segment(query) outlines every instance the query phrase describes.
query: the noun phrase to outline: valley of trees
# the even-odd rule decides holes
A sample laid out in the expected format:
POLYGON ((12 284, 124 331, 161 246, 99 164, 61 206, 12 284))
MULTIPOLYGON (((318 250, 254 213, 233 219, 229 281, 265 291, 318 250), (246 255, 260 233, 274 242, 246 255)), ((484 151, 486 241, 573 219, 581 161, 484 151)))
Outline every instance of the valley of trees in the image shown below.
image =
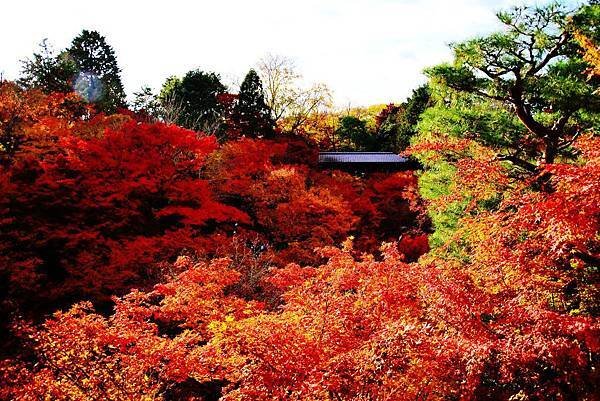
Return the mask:
POLYGON ((55 51, 46 40, 22 65, 21 78, 0 84, 0 400, 525 400, 600 400, 600 6, 594 0, 573 10, 555 3, 540 7, 519 7, 497 13, 502 31, 451 45, 453 60, 425 69, 428 80, 401 103, 335 109, 331 91, 322 83, 305 84, 290 58, 268 54, 250 69, 237 89, 227 87, 218 72, 197 69, 167 79, 161 88, 143 87, 127 102, 116 53, 100 32, 83 30, 66 49, 55 51), (318 167, 317 154, 323 150, 393 152, 418 160, 418 170, 355 174, 318 167))

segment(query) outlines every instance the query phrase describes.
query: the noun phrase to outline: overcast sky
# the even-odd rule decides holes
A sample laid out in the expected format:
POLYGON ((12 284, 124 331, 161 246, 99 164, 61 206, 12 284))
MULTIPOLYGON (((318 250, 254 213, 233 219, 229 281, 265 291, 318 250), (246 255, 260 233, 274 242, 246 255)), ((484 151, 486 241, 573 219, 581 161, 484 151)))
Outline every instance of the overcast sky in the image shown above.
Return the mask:
POLYGON ((403 101, 423 80, 422 68, 450 59, 449 43, 498 29, 494 12, 524 1, 502 0, 306 0, 290 1, 286 0, 154 1, 103 0, 99 1, 40 0, 10 0, 2 3, 2 22, 0 26, 0 70, 8 80, 15 78, 20 70, 19 60, 29 57, 44 37, 57 49, 63 49, 83 29, 98 30, 115 49, 128 96, 145 84, 157 89, 169 75, 181 75, 194 68, 220 73, 225 82, 239 79, 267 52, 291 57, 308 82, 324 82, 332 89, 337 104, 353 106, 403 101))

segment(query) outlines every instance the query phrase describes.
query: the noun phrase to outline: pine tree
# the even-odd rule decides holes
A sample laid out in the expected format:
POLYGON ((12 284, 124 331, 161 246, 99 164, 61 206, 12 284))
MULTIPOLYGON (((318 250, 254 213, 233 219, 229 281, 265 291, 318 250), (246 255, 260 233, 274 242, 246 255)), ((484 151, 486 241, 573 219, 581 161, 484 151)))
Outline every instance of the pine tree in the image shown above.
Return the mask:
POLYGON ((80 93, 85 100, 96 104, 98 110, 107 113, 114 113, 118 108, 126 106, 124 89, 120 77, 120 71, 113 48, 107 44, 106 39, 96 31, 83 30, 72 42, 68 52, 75 64, 78 72, 74 82, 75 90, 80 93))
POLYGON ((247 74, 241 85, 237 103, 234 109, 232 119, 234 123, 244 135, 251 137, 260 137, 258 136, 268 137, 272 135, 274 123, 271 117, 271 111, 265 102, 263 86, 261 81, 255 70, 251 69, 247 74))

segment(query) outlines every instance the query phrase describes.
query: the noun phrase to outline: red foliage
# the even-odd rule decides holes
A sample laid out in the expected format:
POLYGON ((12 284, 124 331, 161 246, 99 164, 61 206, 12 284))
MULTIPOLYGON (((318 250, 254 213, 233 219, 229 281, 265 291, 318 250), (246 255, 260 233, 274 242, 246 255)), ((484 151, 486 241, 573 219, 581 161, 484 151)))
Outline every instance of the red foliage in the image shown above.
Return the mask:
POLYGON ((209 266, 182 260, 178 264, 188 264, 188 270, 171 282, 147 294, 135 292, 118 301, 114 315, 105 319, 79 306, 48 321, 42 331, 31 334, 41 364, 31 368, 16 360, 6 368, 15 384, 9 389, 16 398, 52 396, 61 399, 81 399, 93 396, 168 399, 169 389, 179 389, 180 399, 208 396, 206 389, 225 400, 317 399, 385 399, 412 400, 421 397, 468 399, 508 399, 512 397, 566 399, 576 396, 592 400, 597 390, 598 376, 594 361, 600 350, 600 326, 590 318, 565 315, 522 304, 505 294, 491 294, 475 286, 467 274, 448 270, 443 266, 406 264, 394 247, 388 246, 380 263, 372 258, 357 262, 349 252, 331 248, 323 250, 329 262, 315 269, 304 269, 292 264, 272 277, 285 291, 282 311, 264 312, 260 305, 228 295, 226 289, 239 275, 228 269, 225 261, 215 261, 209 266))
POLYGON ((2 172, 0 210, 2 275, 10 283, 8 296, 31 303, 76 299, 84 296, 89 299, 106 299, 112 295, 155 280, 160 274, 155 263, 176 257, 183 249, 199 250, 194 239, 208 229, 213 230, 213 222, 246 221, 247 217, 236 209, 214 201, 206 181, 198 179, 198 173, 207 155, 216 148, 216 139, 172 126, 126 122, 99 135, 89 135, 101 121, 93 120, 88 123, 69 127, 58 125, 35 126, 34 130, 49 130, 56 139, 52 144, 54 152, 44 151, 44 159, 35 159, 33 155, 17 159, 12 167, 2 172))
MULTIPOLYGON (((17 115, 19 129, 25 133, 17 152, 11 153, 11 164, 0 173, 0 186, 5 196, 0 202, 1 275, 8 284, 4 300, 37 315, 80 299, 108 302, 112 295, 124 293, 132 287, 145 287, 160 280, 164 274, 164 263, 183 253, 190 254, 235 256, 230 235, 235 232, 239 238, 257 238, 264 248, 260 258, 253 256, 257 268, 249 269, 241 262, 235 264, 240 271, 253 272, 248 284, 235 289, 253 298, 267 266, 297 262, 303 265, 321 262, 314 248, 341 244, 349 235, 354 235, 360 252, 376 250, 381 240, 396 239, 418 213, 410 199, 417 183, 413 176, 401 175, 378 183, 379 177, 365 181, 337 172, 321 172, 314 169, 315 149, 302 140, 284 137, 276 141, 242 139, 224 144, 218 153, 216 139, 173 126, 135 122, 129 114, 97 115, 83 119, 63 107, 68 96, 46 96, 36 92, 20 92, 13 86, 3 86, 3 115, 17 115), (376 231, 381 222, 386 228, 381 235, 376 231)), ((220 99, 225 102, 236 100, 229 95, 220 99)))
POLYGON ((452 192, 447 196, 439 198, 434 206, 438 207, 458 199, 469 199, 468 213, 462 219, 455 237, 467 242, 469 263, 462 263, 461 268, 469 272, 477 283, 491 292, 507 291, 517 294, 521 302, 546 307, 556 311, 597 315, 600 310, 600 281, 597 271, 600 260, 600 243, 598 236, 600 221, 599 153, 600 139, 588 135, 574 144, 580 153, 580 162, 539 166, 537 174, 525 180, 514 180, 508 167, 495 160, 495 153, 468 140, 451 143, 424 144, 412 150, 422 152, 435 152, 430 155, 452 154, 457 172, 452 192), (493 207, 483 207, 491 199, 493 207))
POLYGON ((371 176, 363 179, 339 172, 317 171, 304 161, 311 149, 289 140, 271 141, 241 139, 218 148, 214 138, 172 126, 138 123, 125 116, 102 117, 68 122, 64 117, 36 117, 22 123, 28 138, 0 173, 0 270, 6 290, 3 307, 30 311, 35 307, 53 309, 77 299, 103 300, 137 286, 122 297, 113 297, 114 311, 95 310, 90 302, 81 302, 38 323, 16 318, 9 329, 20 349, 0 360, 0 399, 117 400, 203 400, 413 400, 574 399, 599 400, 600 324, 597 318, 600 211, 600 140, 586 136, 576 144, 581 156, 579 163, 540 166, 540 175, 528 181, 515 181, 490 150, 467 141, 423 145, 418 150, 438 157, 450 155, 458 174, 448 196, 438 199, 439 205, 465 198, 471 203, 457 225, 463 252, 458 256, 438 250, 428 253, 425 212, 413 173, 371 176), (369 254, 381 240, 391 240, 374 256, 369 254))
POLYGON ((410 172, 387 175, 374 175, 367 179, 360 179, 339 171, 321 171, 308 167, 306 160, 317 159, 302 143, 291 141, 272 141, 244 139, 227 143, 210 158, 206 175, 222 201, 242 209, 254 219, 250 227, 263 235, 274 248, 279 250, 276 256, 280 263, 293 262, 304 264, 318 263, 320 259, 314 252, 315 248, 339 244, 350 235, 354 236, 357 250, 372 252, 377 250, 381 241, 396 240, 403 233, 422 234, 428 225, 423 206, 418 198, 416 177, 410 172))
MULTIPOLYGON (((19 334, 32 343, 34 351, 44 363, 35 365, 31 374, 25 370, 23 365, 5 363, 3 371, 7 384, 11 381, 20 385, 2 389, 0 397, 23 400, 35 399, 39 397, 66 400, 103 399, 164 399, 168 393, 183 385, 186 380, 208 381, 213 374, 204 364, 197 348, 210 339, 218 321, 252 317, 261 311, 261 304, 248 302, 225 293, 226 287, 238 279, 239 273, 229 269, 225 260, 215 260, 209 265, 194 262, 188 258, 179 258, 171 268, 184 271, 170 282, 156 286, 154 290, 147 293, 134 291, 116 302, 114 314, 109 318, 104 318, 94 312, 90 303, 75 305, 70 311, 57 313, 45 323, 42 330, 20 329, 19 334)), ((196 397, 203 396, 196 388, 196 397)))
POLYGON ((542 190, 533 191, 527 186, 518 188, 505 199, 496 213, 481 216, 479 224, 487 226, 488 238, 483 241, 477 256, 485 268, 497 271, 491 277, 502 280, 510 286, 518 286, 524 298, 535 299, 539 302, 548 304, 553 309, 584 312, 596 315, 600 312, 600 279, 596 270, 600 263, 600 241, 598 235, 600 227, 600 155, 597 150, 600 140, 592 137, 583 139, 576 145, 581 151, 581 156, 586 164, 557 164, 544 166, 539 175, 532 179, 532 186, 538 186, 541 179, 549 181, 542 190), (487 258, 480 252, 486 250, 496 250, 497 257, 487 258), (546 288, 546 294, 540 297, 539 288, 546 288), (507 280, 502 275, 510 275, 507 280))
MULTIPOLYGON (((391 174, 373 174, 364 179, 360 179, 339 171, 335 171, 330 174, 325 174, 314 176, 315 184, 329 188, 331 192, 340 195, 349 203, 353 214, 360 218, 353 232, 354 236, 354 248, 359 252, 377 253, 381 242, 399 241, 403 236, 414 236, 426 238, 423 234, 428 231, 430 223, 426 215, 424 204, 418 195, 417 178, 412 172, 402 172, 391 174)), ((407 248, 408 243, 404 241, 403 250, 410 254, 409 259, 416 260, 429 248, 417 244, 417 248, 411 249, 407 248)))

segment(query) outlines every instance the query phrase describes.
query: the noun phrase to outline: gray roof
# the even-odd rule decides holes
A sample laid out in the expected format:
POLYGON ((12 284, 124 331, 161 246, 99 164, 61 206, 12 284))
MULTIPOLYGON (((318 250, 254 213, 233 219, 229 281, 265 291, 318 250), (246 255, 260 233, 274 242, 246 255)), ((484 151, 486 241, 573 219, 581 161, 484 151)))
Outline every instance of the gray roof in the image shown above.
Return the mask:
POLYGON ((407 162, 407 158, 403 157, 391 152, 320 152, 318 161, 321 163, 374 163, 372 164, 381 163, 403 163, 407 162))

